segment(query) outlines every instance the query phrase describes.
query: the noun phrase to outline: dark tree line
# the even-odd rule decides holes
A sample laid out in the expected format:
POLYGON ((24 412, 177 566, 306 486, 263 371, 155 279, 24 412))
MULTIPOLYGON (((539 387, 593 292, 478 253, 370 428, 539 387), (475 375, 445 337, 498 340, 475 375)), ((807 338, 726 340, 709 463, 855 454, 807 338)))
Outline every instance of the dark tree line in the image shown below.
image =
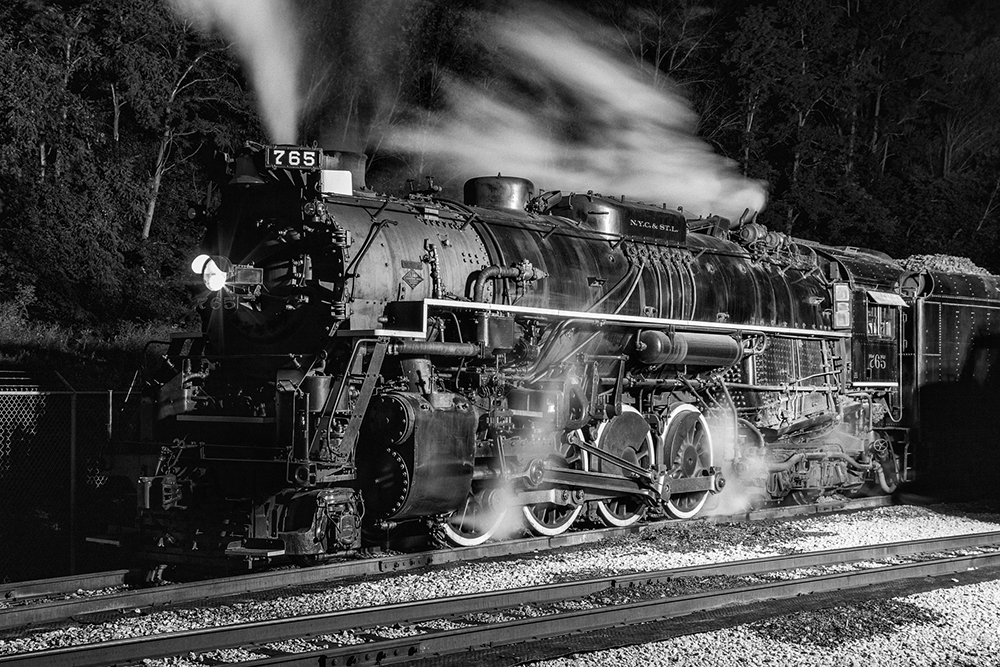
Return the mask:
POLYGON ((202 156, 260 135, 253 105, 237 65, 223 41, 204 38, 170 14, 159 0, 91 0, 85 1, 16 0, 0 6, 0 235, 0 294, 11 294, 24 285, 34 286, 33 315, 49 320, 86 325, 123 319, 146 320, 177 315, 184 303, 179 271, 200 230, 183 220, 188 200, 199 199, 202 156))
MULTIPOLYGON (((699 115, 698 134, 748 175, 769 183, 769 205, 759 219, 772 228, 839 245, 870 246, 900 257, 921 253, 959 254, 1000 273, 1000 33, 1000 6, 991 0, 593 0, 571 4, 606 28, 607 46, 643 65, 654 84, 680 88, 699 115)), ((246 140, 266 140, 245 75, 223 36, 206 36, 172 14, 163 0, 9 0, 0 7, 0 299, 28 285, 34 287, 33 316, 73 324, 176 318, 186 309, 185 266, 201 230, 183 215, 190 202, 206 198, 206 172, 215 151, 234 151, 246 140)), ((421 173, 421 154, 398 154, 385 147, 384 137, 400 123, 432 122, 449 76, 486 88, 513 84, 497 80, 488 17, 511 8, 499 0, 386 0, 321 2, 292 0, 303 27, 301 140, 368 152, 372 183, 386 191, 421 173)))

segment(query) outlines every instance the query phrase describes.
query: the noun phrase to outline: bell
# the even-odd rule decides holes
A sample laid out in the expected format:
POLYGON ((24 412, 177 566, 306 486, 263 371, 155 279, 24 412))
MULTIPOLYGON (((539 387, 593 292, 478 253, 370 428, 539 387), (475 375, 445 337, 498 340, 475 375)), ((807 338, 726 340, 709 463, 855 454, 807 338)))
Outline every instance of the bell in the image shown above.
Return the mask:
POLYGON ((256 168, 250 155, 242 155, 235 158, 234 175, 231 183, 243 185, 261 185, 265 182, 260 176, 256 168))

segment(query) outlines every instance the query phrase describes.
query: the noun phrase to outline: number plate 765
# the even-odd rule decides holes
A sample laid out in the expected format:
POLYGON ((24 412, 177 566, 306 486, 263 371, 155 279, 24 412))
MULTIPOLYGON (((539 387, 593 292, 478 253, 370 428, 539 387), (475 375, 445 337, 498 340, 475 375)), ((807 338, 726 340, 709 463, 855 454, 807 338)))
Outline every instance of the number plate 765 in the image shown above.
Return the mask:
POLYGON ((269 147, 266 152, 265 159, 265 165, 269 168, 316 169, 320 167, 322 151, 317 149, 297 148, 269 147))

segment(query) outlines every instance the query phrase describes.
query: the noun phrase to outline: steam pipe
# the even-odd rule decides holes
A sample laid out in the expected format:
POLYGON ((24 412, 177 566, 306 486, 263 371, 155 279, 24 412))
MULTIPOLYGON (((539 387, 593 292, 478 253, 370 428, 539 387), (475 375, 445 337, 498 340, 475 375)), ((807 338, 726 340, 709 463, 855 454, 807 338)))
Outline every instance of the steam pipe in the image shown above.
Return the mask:
POLYGON ((497 278, 515 278, 524 282, 539 280, 549 276, 545 272, 532 266, 526 259, 512 267, 504 267, 493 265, 480 271, 476 279, 473 292, 473 302, 482 303, 486 283, 490 280, 497 278))
POLYGON ((473 301, 479 303, 483 302, 483 296, 486 284, 489 280, 500 277, 506 278, 517 277, 520 273, 519 269, 512 267, 501 267, 494 265, 480 271, 475 282, 473 294, 473 301))
POLYGON ((727 383, 730 388, 744 390, 748 390, 764 392, 777 392, 788 393, 792 392, 809 393, 818 393, 825 390, 826 386, 803 386, 771 385, 773 386, 742 383, 727 383))
POLYGON ((885 476, 885 471, 881 465, 876 465, 875 470, 878 482, 883 491, 890 494, 895 492, 898 486, 899 485, 890 485, 885 476))
POLYGON ((829 454, 807 454, 807 458, 815 460, 833 459, 845 462, 849 467, 857 471, 864 472, 871 470, 872 468, 871 464, 861 464, 846 454, 842 453, 831 453, 829 454))
POLYGON ((768 468, 769 473, 783 472, 790 470, 802 461, 807 459, 814 460, 820 460, 831 459, 843 461, 851 468, 858 471, 866 472, 872 469, 871 464, 861 464, 856 461, 844 453, 798 453, 783 462, 769 465, 768 468))
POLYGON ((432 341, 406 340, 391 345, 388 350, 389 354, 396 355, 447 356, 466 357, 481 355, 481 348, 475 343, 455 343, 432 341))

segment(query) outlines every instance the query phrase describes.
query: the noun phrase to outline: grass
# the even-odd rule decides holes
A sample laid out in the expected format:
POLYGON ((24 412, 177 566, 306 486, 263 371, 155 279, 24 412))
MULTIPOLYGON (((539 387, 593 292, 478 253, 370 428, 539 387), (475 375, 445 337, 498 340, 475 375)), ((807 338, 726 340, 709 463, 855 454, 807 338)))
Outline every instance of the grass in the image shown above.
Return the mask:
POLYGON ((109 390, 123 390, 128 388, 136 371, 145 363, 154 363, 163 346, 147 345, 150 341, 167 341, 171 333, 182 331, 177 327, 158 323, 140 324, 121 322, 102 328, 77 328, 33 321, 27 314, 27 305, 34 295, 29 292, 18 293, 12 301, 0 302, 0 369, 24 371, 35 381, 65 389, 54 373, 59 373, 76 391, 109 390))

